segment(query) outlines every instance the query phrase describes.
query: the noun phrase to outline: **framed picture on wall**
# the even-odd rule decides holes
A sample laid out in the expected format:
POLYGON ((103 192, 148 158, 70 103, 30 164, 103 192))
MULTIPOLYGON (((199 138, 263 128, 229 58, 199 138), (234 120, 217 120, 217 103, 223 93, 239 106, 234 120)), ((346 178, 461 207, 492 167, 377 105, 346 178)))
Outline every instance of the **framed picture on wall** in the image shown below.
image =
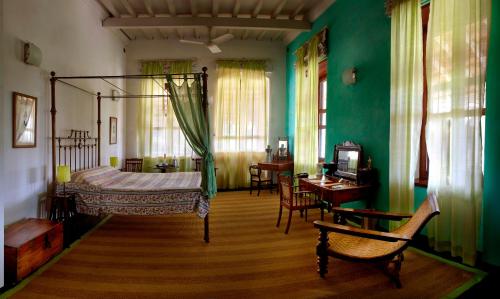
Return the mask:
POLYGON ((116 144, 117 142, 117 118, 115 117, 110 117, 109 137, 109 143, 112 144, 116 144))
POLYGON ((13 96, 13 148, 32 148, 36 147, 37 112, 37 98, 32 96, 26 95, 14 91, 13 96))

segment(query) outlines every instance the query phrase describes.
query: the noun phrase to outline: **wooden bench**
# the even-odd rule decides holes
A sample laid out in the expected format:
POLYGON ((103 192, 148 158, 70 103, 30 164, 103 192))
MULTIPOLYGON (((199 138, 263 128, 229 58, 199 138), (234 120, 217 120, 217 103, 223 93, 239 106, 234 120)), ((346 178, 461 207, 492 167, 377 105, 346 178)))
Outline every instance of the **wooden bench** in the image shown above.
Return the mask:
POLYGON ((31 219, 25 219, 13 224, 6 228, 4 245, 5 255, 5 264, 6 282, 12 284, 18 282, 40 267, 63 250, 63 228, 62 223, 55 222, 43 219, 29 218, 31 219))

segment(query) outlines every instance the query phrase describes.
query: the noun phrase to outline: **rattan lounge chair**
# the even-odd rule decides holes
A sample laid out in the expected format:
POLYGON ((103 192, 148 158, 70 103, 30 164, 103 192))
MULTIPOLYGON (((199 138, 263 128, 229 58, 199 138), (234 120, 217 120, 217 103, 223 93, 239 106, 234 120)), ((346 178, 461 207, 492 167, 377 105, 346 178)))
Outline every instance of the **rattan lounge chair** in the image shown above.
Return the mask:
MULTIPOLYGON (((370 210, 359 210, 339 208, 334 208, 333 212, 339 214, 338 220, 342 223, 345 216, 352 216, 354 215, 374 219, 401 220, 406 218, 410 219, 398 228, 390 232, 385 232, 339 224, 334 224, 321 221, 314 221, 314 226, 320 230, 319 242, 317 246, 318 264, 318 272, 322 278, 328 271, 327 267, 329 256, 352 261, 363 262, 373 262, 381 264, 399 289, 401 285, 399 277, 402 262, 404 258, 403 253, 408 246, 410 240, 414 238, 432 217, 440 213, 436 197, 434 194, 430 194, 421 205, 414 215, 408 215, 396 213, 388 213, 370 210)), ((363 223, 369 223, 367 220, 363 223)))

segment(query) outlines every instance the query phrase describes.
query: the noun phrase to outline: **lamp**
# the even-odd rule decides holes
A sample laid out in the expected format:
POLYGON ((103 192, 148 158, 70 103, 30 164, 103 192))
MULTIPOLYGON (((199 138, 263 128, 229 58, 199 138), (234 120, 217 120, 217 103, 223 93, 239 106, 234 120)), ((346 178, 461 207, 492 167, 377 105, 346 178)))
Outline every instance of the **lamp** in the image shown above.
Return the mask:
POLYGON ((65 190, 65 183, 71 181, 71 171, 69 166, 65 165, 59 165, 57 168, 57 172, 56 179, 58 183, 62 183, 63 185, 63 192, 64 196, 66 195, 65 190))
POLYGON ((355 84, 357 80, 356 81, 357 69, 355 68, 349 68, 345 70, 344 71, 342 75, 342 80, 345 85, 351 85, 355 84))
POLYGON ((118 157, 114 156, 111 156, 110 159, 110 166, 114 168, 116 168, 118 165, 118 157))
POLYGON ((27 64, 36 66, 40 66, 42 58, 42 54, 40 48, 39 48, 35 45, 33 43, 27 42, 24 45, 24 62, 27 64))

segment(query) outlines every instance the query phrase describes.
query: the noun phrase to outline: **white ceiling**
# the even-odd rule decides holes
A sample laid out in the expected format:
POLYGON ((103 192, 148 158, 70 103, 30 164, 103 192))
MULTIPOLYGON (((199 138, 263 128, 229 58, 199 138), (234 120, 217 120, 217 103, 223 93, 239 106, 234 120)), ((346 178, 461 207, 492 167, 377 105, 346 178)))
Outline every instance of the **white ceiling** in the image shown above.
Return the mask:
POLYGON ((279 40, 288 42, 301 32, 310 30, 311 24, 335 0, 97 0, 106 10, 110 16, 103 21, 103 27, 118 29, 130 40, 149 39, 187 39, 205 41, 227 33, 233 34, 236 39, 249 40, 279 40))

